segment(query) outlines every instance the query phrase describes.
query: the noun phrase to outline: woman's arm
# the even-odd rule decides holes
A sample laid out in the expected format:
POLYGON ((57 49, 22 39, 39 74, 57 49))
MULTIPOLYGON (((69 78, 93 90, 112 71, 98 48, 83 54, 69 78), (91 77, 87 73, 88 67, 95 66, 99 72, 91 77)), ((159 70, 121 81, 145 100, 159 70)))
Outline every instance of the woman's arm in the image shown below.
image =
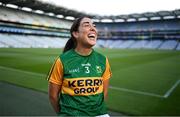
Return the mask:
POLYGON ((60 112, 59 99, 59 94, 61 87, 62 86, 49 82, 49 99, 53 108, 57 114, 58 113, 60 112))
POLYGON ((108 91, 109 83, 109 79, 107 79, 103 81, 103 87, 104 95, 104 99, 107 100, 108 96, 108 91))
POLYGON ((108 96, 109 80, 111 78, 112 74, 110 67, 110 65, 107 58, 106 59, 106 68, 104 73, 102 77, 103 77, 103 89, 104 95, 104 99, 107 100, 108 96))

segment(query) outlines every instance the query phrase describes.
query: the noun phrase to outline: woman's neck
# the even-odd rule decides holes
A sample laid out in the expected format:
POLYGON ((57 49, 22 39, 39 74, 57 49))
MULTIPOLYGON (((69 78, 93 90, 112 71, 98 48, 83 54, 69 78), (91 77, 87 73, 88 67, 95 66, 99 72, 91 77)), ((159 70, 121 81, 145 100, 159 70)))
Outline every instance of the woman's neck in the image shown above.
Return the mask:
POLYGON ((91 54, 92 50, 92 48, 80 48, 76 47, 75 50, 78 54, 85 56, 87 56, 91 54))

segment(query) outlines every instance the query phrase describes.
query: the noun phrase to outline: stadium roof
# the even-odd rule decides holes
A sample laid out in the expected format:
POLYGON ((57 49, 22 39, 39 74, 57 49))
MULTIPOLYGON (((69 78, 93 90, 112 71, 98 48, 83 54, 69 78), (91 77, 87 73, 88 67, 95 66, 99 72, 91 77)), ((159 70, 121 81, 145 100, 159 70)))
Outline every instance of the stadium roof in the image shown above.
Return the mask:
POLYGON ((60 14, 64 16, 69 16, 78 17, 84 15, 83 13, 72 10, 67 9, 59 6, 55 6, 54 4, 51 4, 39 1, 40 0, 0 0, 0 2, 2 2, 4 4, 12 4, 17 6, 21 8, 24 7, 31 8, 33 10, 41 10, 47 13, 53 13, 57 15, 58 14, 60 14))
POLYGON ((62 18, 71 17, 76 18, 85 15, 95 19, 95 21, 108 22, 123 22, 140 21, 152 20, 165 19, 169 19, 180 18, 180 9, 179 9, 172 11, 167 11, 151 12, 147 12, 139 14, 137 13, 133 14, 121 15, 112 16, 108 16, 92 15, 81 12, 79 12, 75 10, 68 9, 60 6, 55 5, 50 3, 44 2, 37 0, 0 0, 1 4, 4 5, 14 5, 18 7, 19 9, 26 8, 32 9, 32 11, 41 11, 44 13, 49 13, 55 15, 55 16, 62 15, 62 18))

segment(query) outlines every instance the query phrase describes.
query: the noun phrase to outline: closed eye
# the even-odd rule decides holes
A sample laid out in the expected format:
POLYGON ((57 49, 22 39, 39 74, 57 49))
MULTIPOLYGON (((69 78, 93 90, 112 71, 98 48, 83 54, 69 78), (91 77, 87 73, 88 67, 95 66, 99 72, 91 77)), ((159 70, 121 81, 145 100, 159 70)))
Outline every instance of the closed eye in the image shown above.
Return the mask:
POLYGON ((96 27, 95 23, 94 25, 93 23, 93 27, 96 27))

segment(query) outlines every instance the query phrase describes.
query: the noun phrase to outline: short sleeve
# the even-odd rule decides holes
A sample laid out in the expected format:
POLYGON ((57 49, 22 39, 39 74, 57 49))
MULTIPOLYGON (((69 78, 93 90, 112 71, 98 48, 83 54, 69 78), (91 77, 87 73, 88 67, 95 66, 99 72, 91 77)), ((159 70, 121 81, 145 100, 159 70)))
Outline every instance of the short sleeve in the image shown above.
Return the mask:
POLYGON ((103 78, 103 82, 104 81, 112 77, 112 74, 109 62, 107 56, 106 58, 106 67, 102 77, 103 78))
POLYGON ((59 57, 58 57, 51 68, 51 69, 48 76, 48 81, 55 84, 60 85, 62 85, 63 75, 63 66, 61 61, 59 57))

